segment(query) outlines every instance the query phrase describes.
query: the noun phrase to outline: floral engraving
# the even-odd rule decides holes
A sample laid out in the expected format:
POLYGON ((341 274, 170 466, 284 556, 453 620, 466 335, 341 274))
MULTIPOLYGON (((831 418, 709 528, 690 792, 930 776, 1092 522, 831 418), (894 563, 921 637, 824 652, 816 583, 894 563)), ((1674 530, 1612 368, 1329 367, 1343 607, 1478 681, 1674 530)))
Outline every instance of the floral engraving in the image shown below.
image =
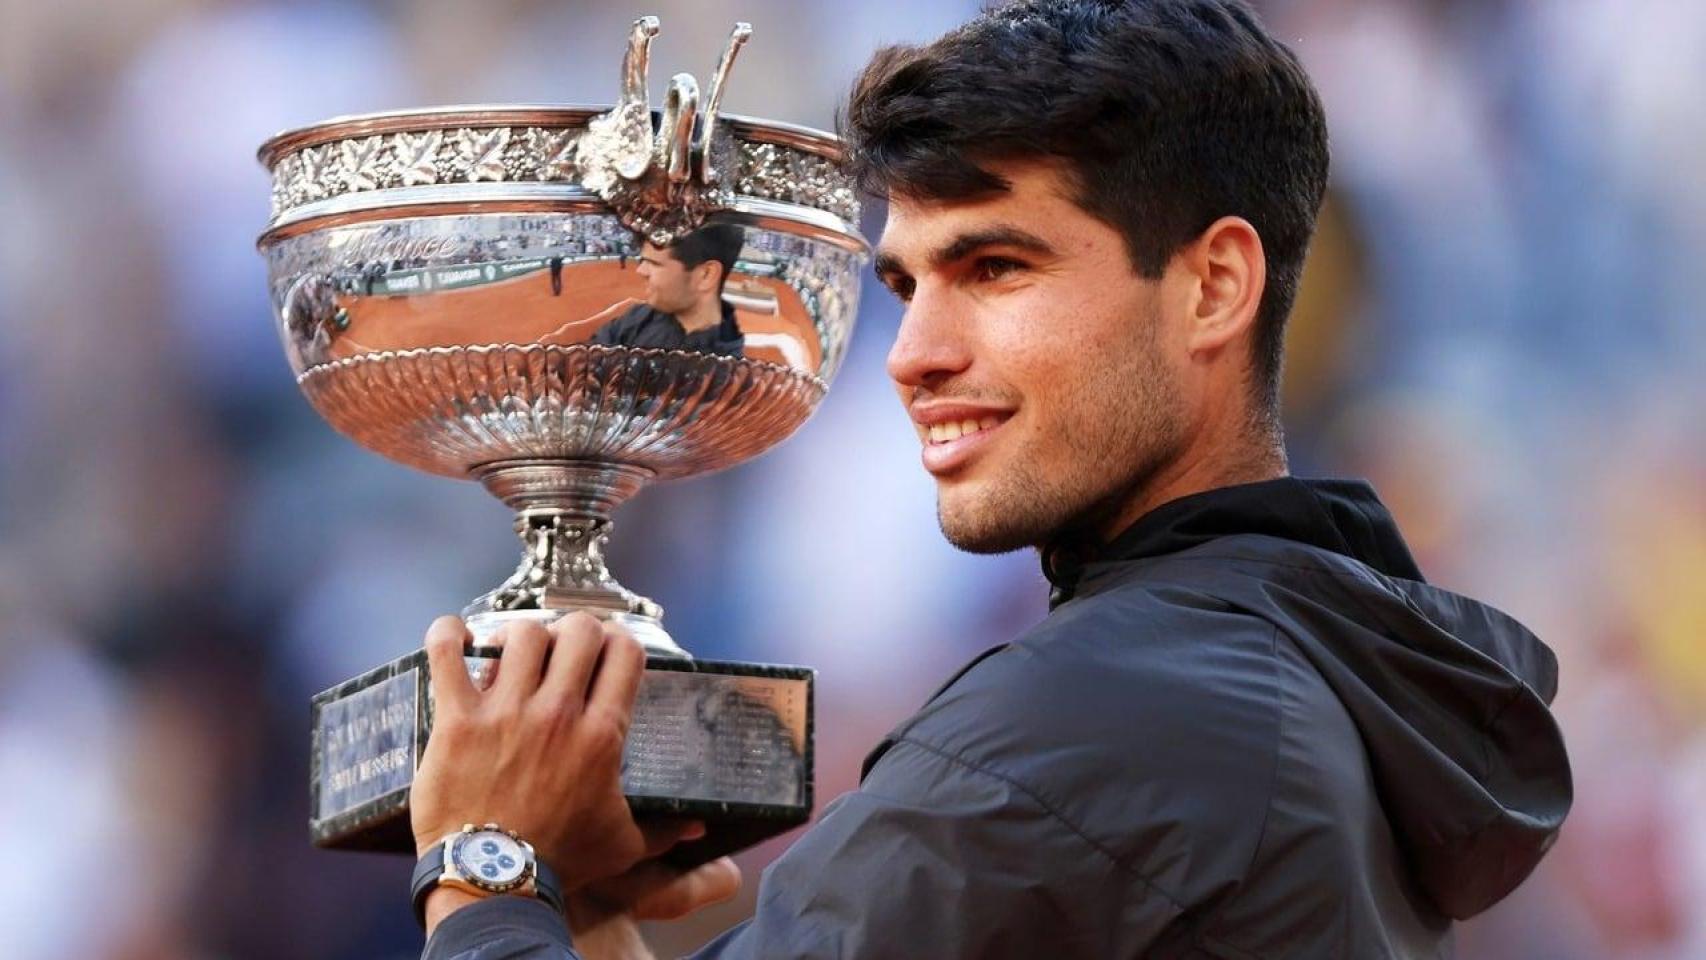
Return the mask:
POLYGON ((762 143, 757 144, 745 143, 743 147, 737 188, 738 192, 769 199, 785 200, 789 198, 793 185, 788 165, 788 153, 774 144, 762 143))
POLYGON ((299 168, 295 193, 301 198, 301 202, 310 202, 321 199, 336 191, 336 184, 329 182, 331 152, 327 146, 304 148, 298 156, 299 168))
MULTIPOLYGON (((298 206, 336 196, 386 188, 483 181, 576 183, 593 191, 600 183, 610 190, 624 190, 619 167, 629 144, 599 138, 583 127, 498 127, 423 131, 345 139, 299 149, 280 158, 273 168, 273 217, 277 217, 298 206)), ((697 186, 706 207, 726 206, 742 195, 818 208, 856 225, 860 206, 852 183, 833 160, 800 148, 747 141, 725 134, 711 142, 715 168, 726 172, 721 182, 697 186)), ((654 215, 645 215, 644 231, 664 223, 654 215)))
POLYGON ((467 179, 471 182, 504 180, 506 173, 504 153, 510 138, 510 128, 499 127, 481 130, 465 129, 459 130, 456 135, 459 171, 465 170, 467 179))
POLYGON ((402 185, 407 186, 431 184, 438 182, 438 151, 442 141, 442 131, 430 130, 417 133, 403 133, 396 136, 393 148, 402 185))
POLYGON ((377 189, 389 178, 389 156, 385 148, 384 138, 377 135, 365 138, 341 141, 339 145, 343 169, 343 180, 348 189, 354 191, 377 189))
POLYGON ((537 176, 541 181, 574 180, 577 174, 576 155, 579 142, 578 132, 572 129, 552 130, 532 127, 526 132, 529 151, 537 160, 537 176))

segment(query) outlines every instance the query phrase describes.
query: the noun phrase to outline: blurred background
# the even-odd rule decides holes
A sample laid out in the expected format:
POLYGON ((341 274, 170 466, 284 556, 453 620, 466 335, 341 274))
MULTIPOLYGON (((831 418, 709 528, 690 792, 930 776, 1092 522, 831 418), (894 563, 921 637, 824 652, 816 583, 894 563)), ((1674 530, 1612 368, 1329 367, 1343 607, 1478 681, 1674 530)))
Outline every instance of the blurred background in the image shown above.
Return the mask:
MULTIPOLYGON (((518 554, 504 509, 475 486, 415 475, 345 441, 315 416, 294 386, 274 331, 254 240, 267 218, 268 182, 252 153, 275 130, 350 112, 474 101, 611 101, 628 22, 646 12, 664 17, 653 74, 709 73, 734 18, 756 26, 724 104, 731 111, 827 127, 853 75, 880 43, 929 39, 977 11, 965 0, 484 1, 0 0, 0 842, 7 955, 25 960, 371 960, 419 953, 402 858, 314 851, 306 842, 307 702, 312 693, 414 647, 434 615, 455 609, 508 574, 518 554)), ((1431 579, 1504 606, 1550 642, 1563 662, 1558 706, 1578 776, 1578 801, 1559 846, 1521 891, 1462 933, 1465 959, 1706 958, 1706 330, 1706 5, 1692 0, 1274 0, 1259 6, 1306 62, 1326 98, 1334 139, 1335 183, 1290 339, 1286 418, 1295 473, 1369 477, 1395 510, 1431 579)), ((619 514, 613 568, 666 607, 675 636, 698 655, 805 663, 820 669, 820 798, 852 788, 862 753, 965 659, 1039 619, 1047 592, 1033 556, 965 557, 939 540, 930 484, 881 365, 899 316, 894 301, 870 283, 850 358, 817 417, 774 453, 724 474, 651 489, 619 514)), ((749 910, 758 872, 786 840, 751 853, 743 900, 652 934, 660 951, 686 951, 749 910)))

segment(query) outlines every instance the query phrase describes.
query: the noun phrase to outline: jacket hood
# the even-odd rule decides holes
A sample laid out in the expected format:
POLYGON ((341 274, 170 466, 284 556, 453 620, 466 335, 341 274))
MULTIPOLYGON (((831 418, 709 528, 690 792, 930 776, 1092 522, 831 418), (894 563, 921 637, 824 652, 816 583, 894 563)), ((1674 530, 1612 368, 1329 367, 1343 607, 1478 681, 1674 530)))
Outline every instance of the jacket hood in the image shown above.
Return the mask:
POLYGON ((1558 684, 1556 658, 1540 640, 1514 619, 1490 606, 1426 584, 1388 510, 1367 483, 1286 478, 1204 492, 1162 505, 1094 554, 1054 548, 1043 554, 1058 604, 1116 578, 1137 559, 1190 559, 1236 567, 1240 560, 1266 564, 1264 576, 1215 576, 1214 594, 1276 624, 1322 675, 1360 730, 1380 801, 1416 882, 1444 914, 1462 920, 1495 904, 1526 878, 1555 839, 1572 799, 1571 776, 1562 736, 1548 708, 1558 684))

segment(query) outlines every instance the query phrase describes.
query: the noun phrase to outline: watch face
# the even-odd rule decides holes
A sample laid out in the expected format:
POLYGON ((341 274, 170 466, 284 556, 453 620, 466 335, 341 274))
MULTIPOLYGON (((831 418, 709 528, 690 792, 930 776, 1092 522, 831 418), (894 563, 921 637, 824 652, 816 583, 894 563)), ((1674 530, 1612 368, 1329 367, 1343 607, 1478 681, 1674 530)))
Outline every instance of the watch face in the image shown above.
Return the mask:
POLYGON ((463 876, 477 885, 493 889, 501 889, 515 885, 522 879, 527 867, 527 854, 518 841, 500 830, 480 829, 459 837, 451 848, 451 861, 463 876))

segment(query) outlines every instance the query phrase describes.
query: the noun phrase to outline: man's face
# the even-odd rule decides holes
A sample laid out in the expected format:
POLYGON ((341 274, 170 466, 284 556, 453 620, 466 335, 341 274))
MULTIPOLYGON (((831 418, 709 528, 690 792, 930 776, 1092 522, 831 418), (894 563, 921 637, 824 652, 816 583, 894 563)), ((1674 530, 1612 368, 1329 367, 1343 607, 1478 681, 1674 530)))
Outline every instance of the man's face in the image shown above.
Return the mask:
POLYGON ((1186 353, 1159 284, 1137 274, 1119 232, 1076 207, 1061 176, 1049 166, 1033 164, 994 168, 1011 182, 1011 190, 986 199, 945 203, 893 198, 876 268, 886 284, 906 301, 906 311, 886 365, 923 443, 922 464, 937 480, 939 518, 944 534, 957 547, 976 552, 997 552, 1043 543, 1062 533, 1095 532, 1179 452, 1186 426, 1178 366, 1186 353))
POLYGON ((647 241, 643 245, 637 270, 646 282, 647 291, 646 300, 649 305, 661 311, 672 314, 683 313, 693 306, 700 295, 696 289, 694 272, 685 267, 670 250, 647 241))

